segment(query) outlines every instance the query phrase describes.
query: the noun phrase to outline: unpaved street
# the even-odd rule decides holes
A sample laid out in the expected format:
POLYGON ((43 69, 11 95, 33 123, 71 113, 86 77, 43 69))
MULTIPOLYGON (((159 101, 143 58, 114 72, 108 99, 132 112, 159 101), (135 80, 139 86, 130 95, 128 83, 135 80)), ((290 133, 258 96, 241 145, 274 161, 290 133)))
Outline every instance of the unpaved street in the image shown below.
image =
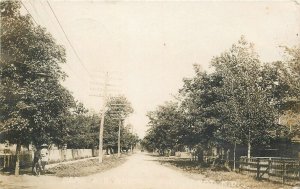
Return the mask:
POLYGON ((34 176, 24 175, 18 177, 10 176, 0 176, 1 181, 0 188, 9 189, 17 189, 21 188, 32 189, 49 189, 56 188, 85 189, 89 188, 94 189, 94 188, 111 189, 163 189, 161 188, 170 189, 201 189, 199 188, 208 189, 230 189, 230 187, 220 184, 206 182, 188 177, 180 172, 159 164, 160 163, 154 160, 157 158, 142 154, 136 154, 129 157, 128 161, 120 166, 104 172, 84 177, 62 178, 51 176, 42 176, 38 177, 34 176))

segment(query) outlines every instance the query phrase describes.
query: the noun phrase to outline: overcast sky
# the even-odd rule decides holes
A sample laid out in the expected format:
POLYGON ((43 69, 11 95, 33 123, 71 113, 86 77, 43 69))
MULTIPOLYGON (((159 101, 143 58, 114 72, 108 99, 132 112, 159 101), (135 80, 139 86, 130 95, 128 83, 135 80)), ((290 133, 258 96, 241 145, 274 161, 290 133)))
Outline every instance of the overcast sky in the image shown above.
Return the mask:
POLYGON ((211 58, 218 55, 227 49, 243 35, 249 42, 253 42, 262 61, 272 61, 281 59, 283 53, 280 47, 284 45, 291 46, 299 44, 300 18, 300 6, 294 1, 269 2, 265 1, 233 2, 169 2, 130 2, 86 1, 50 1, 50 4, 81 61, 77 57, 66 39, 46 1, 28 0, 23 2, 38 24, 44 26, 54 36, 58 43, 64 45, 67 51, 67 64, 63 67, 69 76, 64 85, 74 94, 75 98, 81 101, 89 108, 99 111, 101 107, 101 98, 90 96, 97 92, 90 90, 92 81, 104 80, 103 73, 109 71, 110 81, 115 86, 108 89, 113 92, 122 91, 132 104, 135 112, 127 121, 134 125, 134 129, 140 136, 144 136, 147 123, 146 111, 153 110, 165 101, 173 99, 182 85, 182 78, 193 76, 193 63, 201 64, 204 69, 208 69, 211 58))

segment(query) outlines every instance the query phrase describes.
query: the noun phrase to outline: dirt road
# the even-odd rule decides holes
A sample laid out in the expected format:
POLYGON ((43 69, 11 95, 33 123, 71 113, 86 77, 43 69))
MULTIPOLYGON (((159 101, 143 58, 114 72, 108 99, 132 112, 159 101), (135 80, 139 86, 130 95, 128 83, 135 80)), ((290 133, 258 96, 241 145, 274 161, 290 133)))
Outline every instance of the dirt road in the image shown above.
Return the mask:
POLYGON ((155 160, 155 158, 144 154, 136 154, 129 157, 128 161, 118 167, 112 169, 104 172, 84 177, 62 178, 51 176, 41 176, 39 177, 27 175, 23 175, 18 177, 10 176, 0 176, 0 189, 19 189, 23 188, 30 189, 50 189, 54 188, 75 189, 92 189, 96 188, 109 189, 183 189, 230 189, 230 187, 221 184, 206 182, 187 176, 180 172, 164 166, 155 160))

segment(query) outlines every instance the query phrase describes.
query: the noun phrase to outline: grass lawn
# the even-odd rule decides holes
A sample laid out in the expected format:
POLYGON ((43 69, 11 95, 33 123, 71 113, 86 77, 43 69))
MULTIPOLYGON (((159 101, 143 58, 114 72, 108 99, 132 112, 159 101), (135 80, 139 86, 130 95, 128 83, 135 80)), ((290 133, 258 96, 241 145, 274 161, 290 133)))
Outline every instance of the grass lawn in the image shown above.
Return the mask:
POLYGON ((281 182, 276 182, 272 181, 264 180, 259 181, 254 178, 254 176, 248 175, 244 173, 230 172, 223 169, 215 169, 208 167, 204 167, 200 166, 198 162, 186 160, 169 159, 159 158, 159 162, 164 165, 175 169, 183 171, 189 176, 195 179, 200 179, 208 181, 221 182, 239 188, 248 189, 290 189, 294 187, 295 183, 282 184, 281 182))
POLYGON ((97 159, 93 159, 85 161, 76 162, 68 164, 64 164, 56 166, 57 167, 50 168, 46 171, 46 175, 54 175, 60 177, 78 177, 85 176, 101 172, 118 166, 124 163, 126 160, 127 155, 123 155, 119 158, 117 158, 117 155, 104 158, 102 163, 100 164, 97 159))

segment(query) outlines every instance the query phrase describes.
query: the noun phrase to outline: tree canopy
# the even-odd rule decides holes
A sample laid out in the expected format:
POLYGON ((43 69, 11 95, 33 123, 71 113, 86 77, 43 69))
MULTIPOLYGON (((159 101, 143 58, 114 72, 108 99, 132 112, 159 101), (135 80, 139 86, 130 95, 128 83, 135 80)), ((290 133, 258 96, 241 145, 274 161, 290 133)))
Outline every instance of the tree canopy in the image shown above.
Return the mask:
POLYGON ((66 59, 65 49, 60 45, 58 45, 52 36, 43 28, 34 24, 29 15, 21 15, 20 10, 20 2, 16 1, 1 1, 1 56, 0 73, 1 81, 0 99, 1 105, 0 109, 1 119, 1 131, 4 136, 3 139, 8 139, 11 143, 22 144, 28 144, 32 142, 37 145, 44 143, 54 142, 59 144, 62 143, 61 136, 65 134, 64 124, 66 115, 69 114, 69 110, 74 104, 73 96, 61 85, 61 81, 65 79, 66 75, 61 69, 60 64, 65 63, 66 59))
MULTIPOLYGON (((99 143, 99 138, 100 114, 92 113, 86 109, 82 103, 77 103, 75 108, 70 115, 67 120, 67 131, 65 139, 68 148, 97 148, 99 143)), ((129 114, 133 112, 130 102, 123 96, 118 97, 110 98, 107 103, 104 130, 104 148, 112 153, 114 149, 117 149, 118 135, 118 131, 120 120, 124 121, 129 114)), ((121 147, 128 150, 132 145, 133 147, 137 144, 138 140, 138 136, 129 129, 133 126, 129 126, 125 127, 122 123, 121 130, 121 147)))
MULTIPOLYGON (((123 137, 127 137, 127 135, 131 135, 129 131, 130 130, 125 129, 124 126, 124 121, 133 111, 131 104, 125 96, 118 96, 116 97, 111 97, 107 102, 105 115, 104 130, 104 148, 105 148, 112 151, 117 149, 118 139, 118 130, 120 122, 121 120, 121 132, 124 134, 121 134, 121 142, 123 139, 123 145, 124 143, 123 137)), ((127 138, 131 140, 131 136, 127 138)))
POLYGON ((157 111, 148 112, 149 124, 150 127, 148 131, 148 135, 145 138, 144 145, 145 143, 147 149, 160 149, 163 154, 164 150, 171 149, 175 148, 179 142, 178 143, 179 138, 178 134, 179 134, 181 124, 183 120, 181 119, 181 115, 178 109, 178 105, 175 103, 171 102, 167 102, 167 103, 163 105, 158 107, 157 111))
POLYGON ((179 91, 179 98, 173 105, 167 104, 161 106, 155 111, 148 113, 150 128, 142 143, 148 149, 159 149, 174 148, 175 145, 183 145, 192 148, 196 147, 202 151, 213 146, 225 148, 230 148, 238 144, 248 146, 248 157, 251 155, 252 147, 267 146, 278 137, 291 137, 287 132, 287 127, 280 125, 279 120, 285 110, 289 110, 295 106, 295 102, 299 102, 299 48, 286 48, 287 56, 285 61, 279 61, 267 63, 262 63, 252 44, 247 42, 243 37, 229 49, 218 56, 213 57, 210 63, 213 71, 208 72, 202 71, 199 65, 194 65, 195 73, 195 77, 184 79, 183 87, 179 91))

